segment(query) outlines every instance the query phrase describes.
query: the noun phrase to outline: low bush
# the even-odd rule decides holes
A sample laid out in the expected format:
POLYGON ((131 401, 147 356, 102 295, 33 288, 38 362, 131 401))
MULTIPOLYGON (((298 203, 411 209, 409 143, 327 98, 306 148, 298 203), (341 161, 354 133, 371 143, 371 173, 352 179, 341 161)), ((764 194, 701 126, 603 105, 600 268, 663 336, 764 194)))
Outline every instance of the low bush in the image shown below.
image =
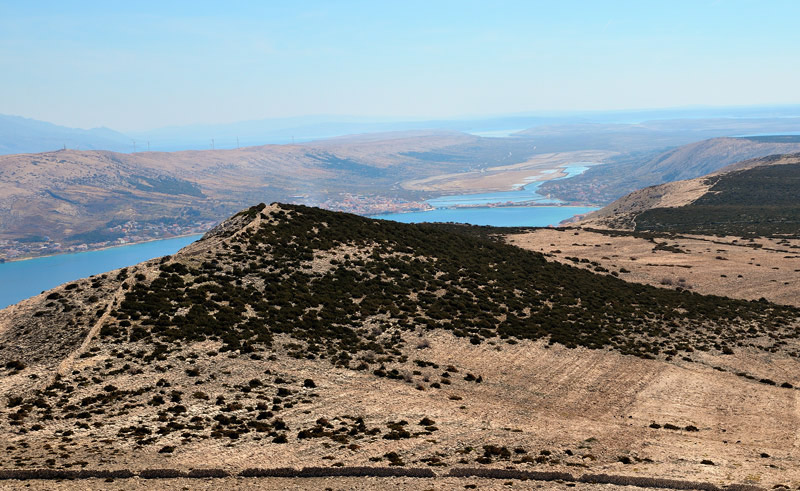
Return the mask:
POLYGON ((239 477, 297 477, 300 471, 293 468, 275 468, 271 469, 257 468, 249 468, 238 473, 239 477))
POLYGON ((452 468, 447 475, 450 477, 473 477, 499 479, 513 479, 528 480, 551 481, 563 481, 572 482, 576 481, 575 477, 570 474, 565 472, 549 471, 527 471, 508 469, 493 469, 471 468, 452 468))
POLYGON ((327 477, 407 477, 430 478, 436 477, 435 473, 428 468, 365 467, 306 467, 300 470, 292 468, 278 468, 272 469, 252 468, 246 469, 239 473, 238 477, 291 477, 304 478, 327 477))
POLYGON ((187 477, 187 474, 179 470, 175 469, 147 469, 139 472, 138 474, 140 478, 147 479, 154 479, 177 478, 187 477))
POLYGON ((425 468, 400 468, 394 467, 390 468, 382 467, 305 467, 299 472, 298 477, 407 477, 430 478, 436 477, 435 473, 429 469, 425 468))
POLYGON ((627 476, 600 474, 585 474, 579 478, 579 482, 598 484, 611 484, 623 486, 633 486, 649 488, 673 489, 680 490, 722 491, 722 488, 710 483, 697 482, 678 480, 633 476, 627 476))
POLYGON ((80 470, 76 471, 78 475, 77 478, 88 478, 111 479, 125 479, 134 477, 136 475, 129 470, 80 470))
POLYGON ((187 477, 192 478, 219 478, 230 477, 230 473, 222 469, 216 469, 213 468, 209 469, 193 469, 187 473, 187 477))
POLYGON ((98 478, 105 479, 124 479, 134 477, 134 474, 128 470, 89 470, 85 469, 81 470, 33 469, 25 470, 0 470, 0 480, 30 480, 34 479, 47 480, 76 479, 98 478))

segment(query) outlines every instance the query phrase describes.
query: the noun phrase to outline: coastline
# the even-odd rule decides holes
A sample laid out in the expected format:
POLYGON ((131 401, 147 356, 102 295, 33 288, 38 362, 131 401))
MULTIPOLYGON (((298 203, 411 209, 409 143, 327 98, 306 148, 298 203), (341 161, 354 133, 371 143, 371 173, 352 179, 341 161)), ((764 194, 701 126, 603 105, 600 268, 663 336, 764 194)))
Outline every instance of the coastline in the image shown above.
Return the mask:
POLYGON ((402 182, 401 187, 413 191, 419 191, 444 195, 475 194, 512 191, 522 186, 536 182, 542 182, 567 177, 563 168, 578 164, 600 165, 618 153, 607 151, 581 151, 538 154, 521 163, 489 167, 483 169, 435 176, 402 182))
POLYGON ((196 233, 178 235, 133 242, 122 244, 89 249, 82 251, 65 252, 61 253, 40 255, 9 259, 6 259, 0 263, 0 265, 43 258, 65 256, 75 254, 82 254, 91 252, 95 252, 124 247, 144 244, 166 240, 170 240, 195 236, 202 237, 206 232, 198 234, 196 233))
POLYGON ((0 304, 0 309, 15 304, 64 283, 104 273, 152 259, 173 254, 197 240, 200 234, 186 234, 180 237, 146 241, 76 253, 55 254, 0 264, 0 304))
POLYGON ((431 211, 411 213, 400 213, 385 215, 375 215, 368 217, 377 220, 389 220, 404 223, 461 223, 484 226, 507 227, 541 227, 556 226, 562 221, 575 215, 587 213, 598 209, 594 207, 568 206, 541 206, 531 207, 525 206, 458 208, 439 208, 431 211))
POLYGON ((389 212, 366 215, 362 215, 368 218, 380 219, 384 216, 413 214, 420 213, 427 213, 434 212, 438 210, 463 210, 486 209, 510 209, 533 208, 594 208, 599 209, 600 207, 593 204, 557 203, 529 203, 525 202, 519 204, 499 203, 488 205, 466 205, 446 207, 432 207, 424 210, 397 212, 389 212))
POLYGON ((573 177, 582 174, 592 167, 603 164, 601 162, 575 161, 563 163, 548 169, 538 169, 536 175, 528 175, 521 178, 522 183, 516 182, 502 191, 496 191, 440 196, 423 201, 429 208, 425 210, 409 212, 391 212, 368 215, 373 218, 411 213, 423 213, 444 210, 483 209, 552 207, 574 207, 583 208, 597 206, 593 203, 586 203, 566 202, 541 195, 538 191, 539 186, 544 182, 573 177))
MULTIPOLYGON (((499 190, 495 187, 481 189, 473 189, 471 193, 459 195, 443 195, 423 201, 429 207, 423 210, 396 212, 387 212, 365 215, 370 218, 415 213, 426 213, 444 209, 474 209, 531 208, 540 207, 544 208, 595 207, 590 203, 569 203, 558 200, 551 200, 532 189, 533 193, 542 199, 505 199, 489 200, 483 203, 469 202, 469 196, 477 197, 494 193, 521 193, 527 191, 529 186, 537 186, 544 182, 572 177, 570 167, 584 167, 582 171, 573 175, 580 175, 591 167, 604 164, 602 162, 581 160, 565 161, 554 166, 521 170, 519 168, 529 165, 535 158, 521 164, 497 167, 488 169, 495 172, 513 170, 514 177, 512 180, 509 175, 503 176, 507 182, 516 181, 505 185, 499 190), (456 201, 445 206, 437 206, 430 203, 442 200, 452 198, 456 201), (468 198, 460 203, 457 198, 468 198), (523 172, 526 176, 517 176, 523 172)), ((196 236, 201 237, 205 232, 178 235, 88 249, 81 251, 76 251, 10 258, 0 261, 0 265, 38 259, 88 253, 167 240, 196 236)), ((449 177, 463 176, 463 174, 447 175, 449 177)), ((446 176, 438 176, 430 179, 440 179, 446 176)), ((551 158, 553 153, 546 156, 551 158)))

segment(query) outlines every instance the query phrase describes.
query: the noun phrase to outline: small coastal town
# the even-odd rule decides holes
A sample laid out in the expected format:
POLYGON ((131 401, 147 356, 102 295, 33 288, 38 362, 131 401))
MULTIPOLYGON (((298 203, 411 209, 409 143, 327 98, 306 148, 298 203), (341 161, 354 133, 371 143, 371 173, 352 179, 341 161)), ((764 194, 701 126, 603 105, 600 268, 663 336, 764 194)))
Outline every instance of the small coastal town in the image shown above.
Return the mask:
POLYGON ((346 193, 341 193, 336 198, 332 198, 322 201, 317 201, 304 199, 297 202, 310 206, 314 206, 334 211, 339 211, 361 215, 375 215, 382 214, 427 211, 435 208, 423 201, 410 201, 382 196, 369 196, 346 193))
MULTIPOLYGON (((200 220, 188 223, 163 221, 158 222, 129 220, 106 227, 101 233, 85 234, 85 241, 69 243, 53 240, 46 236, 16 240, 0 239, 0 263, 15 260, 56 254, 82 252, 176 237, 204 233, 213 227, 217 222, 213 220, 200 220)), ((425 201, 413 201, 381 196, 371 196, 347 193, 342 193, 335 197, 317 201, 304 196, 297 196, 292 201, 296 203, 365 216, 428 211, 436 209, 425 201)), ((536 202, 509 202, 474 204, 454 204, 452 208, 497 207, 524 207, 537 206, 536 202)), ((561 204, 567 206, 581 204, 568 202, 561 204)))
MULTIPOLYGON (((188 223, 163 221, 155 222, 128 221, 117 223, 104 229, 101 234, 87 234, 86 240, 78 243, 69 243, 53 240, 46 236, 19 240, 0 239, 0 262, 57 254, 89 251, 150 241, 204 233, 217 224, 216 220, 200 220, 188 223)), ((292 202, 361 215, 374 215, 392 213, 414 212, 432 210, 432 206, 424 202, 418 202, 380 196, 370 196, 342 193, 336 197, 320 201, 311 200, 304 196, 297 196, 292 202)))
POLYGON ((0 239, 0 263, 20 259, 66 253, 82 252, 157 240, 204 233, 215 225, 215 221, 206 220, 189 223, 144 223, 131 220, 108 228, 109 235, 118 237, 107 240, 90 241, 74 244, 66 244, 52 240, 48 237, 38 237, 33 240, 10 240, 0 239))

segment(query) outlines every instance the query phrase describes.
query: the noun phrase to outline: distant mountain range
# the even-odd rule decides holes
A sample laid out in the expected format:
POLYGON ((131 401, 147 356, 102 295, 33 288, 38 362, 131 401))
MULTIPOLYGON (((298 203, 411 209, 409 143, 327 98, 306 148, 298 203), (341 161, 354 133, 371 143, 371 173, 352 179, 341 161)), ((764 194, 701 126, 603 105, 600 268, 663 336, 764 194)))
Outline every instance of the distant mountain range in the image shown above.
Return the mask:
POLYGON ((65 148, 88 150, 97 150, 128 151, 132 148, 130 138, 116 131, 106 128, 82 129, 70 128, 28 118, 0 114, 0 154, 35 153, 65 148))
POLYGON ((168 151, 216 149, 231 149, 239 147, 309 141, 352 134, 433 129, 491 135, 497 132, 510 132, 515 136, 543 140, 542 144, 562 146, 579 143, 585 148, 600 148, 612 140, 625 151, 647 148, 673 146, 718 136, 799 131, 800 105, 720 108, 701 107, 671 109, 577 112, 523 113, 506 115, 444 119, 408 119, 326 115, 265 119, 217 124, 200 124, 165 127, 124 133, 106 128, 82 129, 71 128, 17 116, 0 115, 0 154, 31 153, 62 149, 99 149, 130 153, 136 150, 168 151))

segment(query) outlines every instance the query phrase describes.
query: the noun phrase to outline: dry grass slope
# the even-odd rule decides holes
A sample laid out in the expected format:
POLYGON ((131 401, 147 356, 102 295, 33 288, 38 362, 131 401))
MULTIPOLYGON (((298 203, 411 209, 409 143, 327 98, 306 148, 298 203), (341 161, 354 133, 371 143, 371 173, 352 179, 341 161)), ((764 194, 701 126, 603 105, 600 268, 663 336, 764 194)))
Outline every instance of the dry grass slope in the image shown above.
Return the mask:
POLYGON ((33 469, 149 472, 188 475, 194 469, 217 469, 235 475, 249 468, 310 468, 309 473, 385 472, 374 468, 430 469, 439 476, 459 467, 530 472, 530 476, 631 475, 723 485, 745 483, 773 486, 799 479, 795 437, 800 422, 796 410, 799 317, 797 308, 653 288, 547 261, 542 255, 438 227, 397 224, 303 207, 273 204, 243 211, 176 255, 65 285, 0 312, 0 427, 5 447, 0 466, 7 471, 33 469))

